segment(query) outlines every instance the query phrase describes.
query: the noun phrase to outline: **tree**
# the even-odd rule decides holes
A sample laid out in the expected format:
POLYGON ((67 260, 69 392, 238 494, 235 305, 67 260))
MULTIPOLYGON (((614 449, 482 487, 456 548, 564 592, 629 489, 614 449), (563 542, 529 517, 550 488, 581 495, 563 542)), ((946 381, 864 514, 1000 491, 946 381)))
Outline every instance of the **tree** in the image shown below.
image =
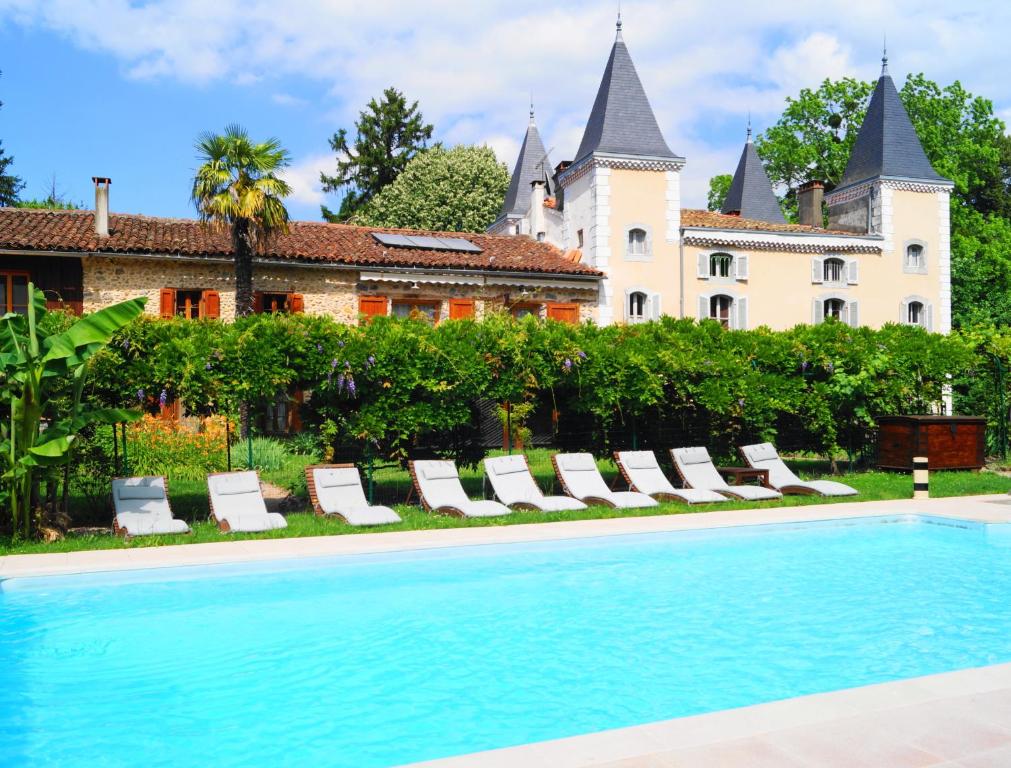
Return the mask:
POLYGON ((708 210, 717 212, 721 210, 731 186, 733 178, 731 174, 720 174, 710 178, 709 190, 707 200, 707 204, 708 210))
MULTIPOLYGON (((2 145, 2 141, 0 141, 0 207, 7 206, 12 206, 16 204, 18 200, 18 194, 24 186, 23 181, 18 177, 8 172, 9 167, 12 165, 14 158, 5 154, 2 145)), ((4 102, 0 102, 0 108, 2 108, 4 102)))
POLYGON ((291 193, 290 186, 276 175, 290 163, 288 152, 273 138, 257 143, 252 142, 245 130, 236 125, 229 125, 223 135, 204 133, 196 144, 200 163, 193 182, 192 197, 203 222, 229 228, 233 245, 236 283, 235 294, 236 316, 244 316, 253 313, 252 273, 254 253, 263 242, 274 234, 287 232, 289 216, 282 199, 291 193))
POLYGON ((447 150, 439 145, 417 154, 395 181, 380 191, 361 211, 355 220, 368 226, 397 227, 451 231, 483 232, 495 219, 502 205, 510 180, 507 168, 497 161, 493 150, 489 147, 459 146, 447 150))
POLYGON ((325 192, 346 191, 339 210, 336 214, 325 206, 321 207, 323 218, 329 222, 348 221, 357 213, 382 189, 393 182, 417 153, 425 148, 433 133, 433 126, 425 123, 416 100, 409 105, 401 92, 391 87, 384 90, 381 100, 372 99, 355 124, 356 137, 350 143, 347 131, 342 128, 329 139, 330 146, 337 155, 337 166, 335 175, 320 174, 320 178, 325 192))
POLYGON ((44 198, 20 199, 15 203, 15 207, 25 209, 64 210, 80 210, 84 208, 83 204, 75 203, 67 198, 65 194, 58 189, 55 174, 51 178, 48 191, 44 198))

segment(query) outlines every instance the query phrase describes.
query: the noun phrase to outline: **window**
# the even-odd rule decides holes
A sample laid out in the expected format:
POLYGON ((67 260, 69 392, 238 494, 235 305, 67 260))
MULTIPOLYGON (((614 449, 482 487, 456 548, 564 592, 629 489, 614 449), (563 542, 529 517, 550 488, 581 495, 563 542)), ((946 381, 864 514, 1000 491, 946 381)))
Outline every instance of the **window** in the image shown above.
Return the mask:
POLYGON ((28 304, 28 284, 31 278, 27 272, 0 272, 0 315, 10 312, 16 312, 22 314, 27 314, 28 304))
POLYGON ((647 252, 646 242, 647 238, 646 231, 640 228, 633 228, 628 231, 628 254, 632 256, 645 256, 647 252))
POLYGON ((629 323, 639 323, 644 322, 647 318, 647 314, 648 298, 645 292, 635 291, 628 294, 628 300, 627 318, 629 323))
POLYGON ((512 305, 510 312, 514 318, 519 319, 530 316, 539 317, 540 313, 540 306, 532 303, 520 303, 512 305))
POLYGON ((584 230, 580 228, 577 232, 577 248, 582 250, 584 243, 584 230))
POLYGON ((439 303, 432 301, 406 300, 393 300, 392 313, 394 317, 423 320, 433 324, 437 323, 439 318, 439 303))
POLYGON ((733 257, 729 254, 723 253, 716 253, 709 256, 709 277, 728 278, 732 276, 733 257))
POLYGON ((846 264, 842 259, 836 258, 826 258, 823 263, 823 280, 827 283, 844 283, 846 280, 846 264))
POLYGON ((190 291, 176 290, 175 310, 174 315, 189 319, 196 319, 200 317, 200 305, 202 292, 198 290, 194 291, 190 291))
POLYGON ((923 303, 916 301, 910 301, 907 306, 907 316, 906 320, 908 324, 921 326, 924 325, 925 316, 923 303))
POLYGON ((921 327, 929 331, 933 331, 932 308, 932 304, 926 299, 920 296, 911 296, 905 298, 902 303, 900 319, 902 323, 921 327))
POLYGON ((162 318, 182 317, 186 319, 212 319, 220 317, 220 295, 218 291, 202 290, 163 288, 160 293, 160 314, 162 318))
POLYGON ((258 314, 267 313, 273 314, 282 313, 302 313, 304 306, 304 300, 301 294, 269 292, 254 292, 254 312, 258 314))
POLYGON ((823 317, 827 318, 831 317, 841 321, 845 318, 846 303, 843 299, 833 298, 824 301, 823 317))
POLYGON ((912 273, 926 273, 927 269, 926 256, 926 249, 924 243, 917 241, 911 241, 906 244, 904 262, 904 271, 912 273))
POLYGON ((709 298, 709 318, 716 320, 725 328, 730 328, 731 324, 731 314, 733 305, 733 301, 732 297, 724 295, 716 295, 709 298))

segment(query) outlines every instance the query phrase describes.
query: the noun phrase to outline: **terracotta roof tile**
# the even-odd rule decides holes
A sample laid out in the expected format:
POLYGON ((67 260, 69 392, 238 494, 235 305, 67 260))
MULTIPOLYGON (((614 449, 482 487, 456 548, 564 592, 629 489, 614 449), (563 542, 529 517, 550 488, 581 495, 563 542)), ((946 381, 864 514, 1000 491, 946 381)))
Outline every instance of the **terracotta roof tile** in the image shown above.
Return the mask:
POLYGON ((839 234, 857 237, 854 233, 810 227, 805 225, 782 223, 772 223, 764 221, 743 218, 739 216, 697 209, 683 209, 681 213, 681 223, 683 227, 695 227, 734 230, 751 231, 820 234, 839 234))
MULTIPOLYGON (((289 234, 276 236, 264 244, 261 255, 265 258, 308 262, 394 268, 411 267, 596 276, 601 274, 591 267, 570 262, 559 249, 523 236, 503 236, 469 233, 384 229, 311 222, 291 222, 289 234), (465 238, 483 250, 476 253, 385 247, 369 234, 374 231, 465 238)), ((227 231, 206 226, 193 219, 174 219, 118 214, 110 214, 110 238, 101 240, 95 235, 92 211, 53 211, 0 208, 0 249, 48 251, 158 254, 206 257, 232 257, 231 241, 227 231)))

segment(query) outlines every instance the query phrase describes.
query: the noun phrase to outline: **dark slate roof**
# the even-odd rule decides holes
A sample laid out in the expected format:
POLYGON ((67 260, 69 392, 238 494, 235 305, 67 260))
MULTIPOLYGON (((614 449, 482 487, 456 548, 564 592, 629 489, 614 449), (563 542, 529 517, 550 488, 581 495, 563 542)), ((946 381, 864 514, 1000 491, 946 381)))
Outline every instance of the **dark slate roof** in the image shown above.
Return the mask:
POLYGON ((622 37, 619 21, 618 30, 575 161, 578 162, 594 152, 648 157, 679 158, 666 143, 622 37))
POLYGON ((773 188, 762 163, 749 136, 741 155, 731 186, 721 210, 724 214, 735 213, 746 219, 779 224, 786 222, 773 188))
POLYGON ((530 202, 531 182, 542 179, 546 185, 546 195, 552 195, 551 164, 533 118, 533 111, 516 163, 500 216, 517 215, 524 215, 529 211, 530 202))
POLYGON ((883 59, 884 65, 853 148, 848 164, 838 188, 844 187, 878 177, 904 178, 929 181, 947 181, 932 168, 887 69, 887 59, 883 59))

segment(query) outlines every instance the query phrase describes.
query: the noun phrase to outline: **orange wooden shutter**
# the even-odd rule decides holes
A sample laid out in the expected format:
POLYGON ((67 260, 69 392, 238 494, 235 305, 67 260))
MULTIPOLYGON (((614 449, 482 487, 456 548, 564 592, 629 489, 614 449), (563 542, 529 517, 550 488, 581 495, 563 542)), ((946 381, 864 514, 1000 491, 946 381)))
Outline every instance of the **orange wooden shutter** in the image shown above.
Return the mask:
POLYGON ((361 296, 359 299, 359 313, 363 315, 366 322, 376 316, 385 316, 387 313, 387 300, 385 297, 371 296, 361 296))
POLYGON ((470 318, 475 316, 475 302, 471 299, 449 299, 449 319, 457 319, 470 318))
POLYGON ((160 294, 160 316, 164 319, 172 318, 175 314, 176 294, 175 289, 167 288, 162 288, 160 294))
POLYGON ((304 298, 302 294, 292 293, 288 295, 288 311, 291 313, 304 313, 304 298))
POLYGON ((264 300, 263 293, 259 291, 254 291, 253 296, 253 312, 256 314, 261 314, 264 310, 264 300))
POLYGON ((220 318, 220 295, 218 291, 206 290, 202 292, 203 313, 202 317, 212 319, 220 318))
POLYGON ((579 320, 579 312, 578 305, 574 303, 549 303, 547 306, 547 318, 554 319, 563 322, 573 324, 578 324, 579 320))

